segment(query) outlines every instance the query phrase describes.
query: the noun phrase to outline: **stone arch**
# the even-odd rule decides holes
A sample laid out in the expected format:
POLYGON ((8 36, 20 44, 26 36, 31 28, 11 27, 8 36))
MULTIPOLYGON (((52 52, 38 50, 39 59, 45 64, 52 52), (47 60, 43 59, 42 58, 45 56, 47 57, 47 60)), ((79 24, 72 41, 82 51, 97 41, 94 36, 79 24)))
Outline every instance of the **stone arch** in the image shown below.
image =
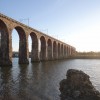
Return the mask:
POLYGON ((48 39, 47 43, 48 45, 47 51, 48 55, 46 56, 48 56, 48 60, 52 60, 52 43, 51 39, 48 39))
POLYGON ((5 22, 0 19, 0 65, 12 65, 12 62, 10 57, 9 56, 10 52, 9 51, 9 34, 6 24, 4 23, 5 22))
POLYGON ((27 51, 27 43, 26 36, 25 32, 23 28, 19 26, 17 26, 13 28, 17 31, 17 32, 19 36, 19 55, 18 53, 19 59, 19 64, 30 63, 28 62, 27 51))
POLYGON ((57 59, 57 44, 55 40, 53 43, 53 59, 57 59))
POLYGON ((46 56, 47 52, 46 47, 46 40, 44 36, 41 36, 40 39, 41 46, 40 51, 40 59, 41 61, 46 60, 46 56))
POLYGON ((32 42, 31 49, 31 62, 38 61, 39 61, 39 57, 38 52, 39 54, 38 45, 38 40, 37 35, 33 32, 30 33, 30 34, 32 42))

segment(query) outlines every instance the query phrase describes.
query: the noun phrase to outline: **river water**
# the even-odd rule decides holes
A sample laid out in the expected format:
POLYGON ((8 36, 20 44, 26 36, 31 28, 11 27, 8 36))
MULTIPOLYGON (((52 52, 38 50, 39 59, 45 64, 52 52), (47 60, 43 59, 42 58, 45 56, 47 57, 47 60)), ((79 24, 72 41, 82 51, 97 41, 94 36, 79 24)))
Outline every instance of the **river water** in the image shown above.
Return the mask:
POLYGON ((18 60, 19 59, 15 58, 13 60, 13 66, 11 67, 0 67, 0 100, 60 100, 59 96, 60 94, 59 87, 59 83, 62 79, 66 78, 66 73, 68 69, 78 69, 83 71, 89 75, 92 82, 96 89, 100 91, 100 60, 98 59, 72 59, 55 61, 51 61, 36 63, 31 63, 28 65, 20 65, 18 64, 18 60))

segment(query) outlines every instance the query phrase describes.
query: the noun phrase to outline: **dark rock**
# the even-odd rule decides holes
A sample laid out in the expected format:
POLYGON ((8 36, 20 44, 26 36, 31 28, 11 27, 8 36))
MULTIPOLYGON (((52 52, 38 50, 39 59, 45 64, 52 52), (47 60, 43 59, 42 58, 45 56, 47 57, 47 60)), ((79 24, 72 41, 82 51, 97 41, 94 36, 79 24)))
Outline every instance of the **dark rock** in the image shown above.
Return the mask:
POLYGON ((60 87, 59 89, 61 93, 60 95, 61 99, 62 100, 100 100, 100 95, 99 91, 96 90, 89 79, 90 78, 89 75, 88 75, 81 71, 73 69, 69 69, 67 72, 67 79, 63 79, 60 83, 60 87))

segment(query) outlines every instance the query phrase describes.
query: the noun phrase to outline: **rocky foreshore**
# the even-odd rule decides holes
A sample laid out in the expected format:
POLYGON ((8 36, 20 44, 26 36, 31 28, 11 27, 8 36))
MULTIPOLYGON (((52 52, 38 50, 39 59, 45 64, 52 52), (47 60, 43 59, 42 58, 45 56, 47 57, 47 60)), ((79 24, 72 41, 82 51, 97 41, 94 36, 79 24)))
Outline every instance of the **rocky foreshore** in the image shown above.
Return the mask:
POLYGON ((67 72, 67 78, 62 80, 60 83, 60 87, 59 89, 61 93, 60 96, 61 100, 100 100, 100 92, 95 89, 91 82, 89 78, 90 78, 89 75, 86 74, 82 71, 77 70, 73 69, 69 69, 67 72))

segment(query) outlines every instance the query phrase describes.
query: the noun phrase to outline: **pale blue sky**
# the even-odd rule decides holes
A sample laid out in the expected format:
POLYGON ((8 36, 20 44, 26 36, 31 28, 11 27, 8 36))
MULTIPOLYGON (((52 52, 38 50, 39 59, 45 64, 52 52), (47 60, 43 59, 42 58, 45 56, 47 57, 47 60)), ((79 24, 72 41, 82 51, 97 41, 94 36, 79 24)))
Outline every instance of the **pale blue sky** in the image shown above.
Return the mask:
MULTIPOLYGON (((49 35, 59 39, 63 41, 76 47, 76 50, 81 51, 100 51, 100 0, 0 0, 0 12, 16 20, 20 21, 21 19, 25 19, 29 18, 29 26, 37 29, 44 32, 49 35)), ((28 21, 26 20, 21 21, 25 24, 28 24, 28 21)), ((15 48, 14 46, 13 48, 15 48)))

